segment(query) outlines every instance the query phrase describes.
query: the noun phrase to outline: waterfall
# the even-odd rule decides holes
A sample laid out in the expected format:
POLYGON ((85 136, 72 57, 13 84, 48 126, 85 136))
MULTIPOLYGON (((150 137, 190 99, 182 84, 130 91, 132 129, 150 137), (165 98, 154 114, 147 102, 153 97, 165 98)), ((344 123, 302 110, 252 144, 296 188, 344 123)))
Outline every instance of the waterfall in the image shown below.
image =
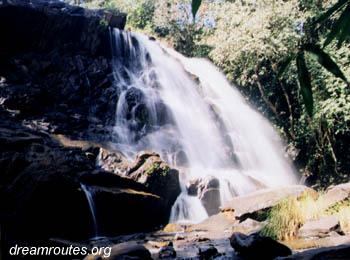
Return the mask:
POLYGON ((98 228, 96 216, 95 211, 95 205, 92 192, 91 191, 86 185, 82 184, 81 183, 81 187, 83 191, 84 192, 88 202, 91 214, 93 225, 94 237, 92 238, 97 238, 98 236, 98 228))
POLYGON ((292 166, 284 155, 283 146, 279 137, 269 122, 249 105, 237 90, 231 85, 217 68, 205 59, 187 58, 176 52, 163 46, 143 35, 114 29, 111 39, 113 48, 113 62, 115 82, 119 95, 116 111, 116 121, 114 135, 114 144, 126 155, 132 157, 141 150, 151 150, 160 153, 163 159, 180 170, 181 194, 173 206, 170 222, 198 222, 209 216, 198 196, 189 195, 188 186, 191 181, 209 178, 213 178, 219 181, 220 202, 224 203, 235 196, 248 193, 263 187, 275 187, 296 183, 296 177, 292 166))

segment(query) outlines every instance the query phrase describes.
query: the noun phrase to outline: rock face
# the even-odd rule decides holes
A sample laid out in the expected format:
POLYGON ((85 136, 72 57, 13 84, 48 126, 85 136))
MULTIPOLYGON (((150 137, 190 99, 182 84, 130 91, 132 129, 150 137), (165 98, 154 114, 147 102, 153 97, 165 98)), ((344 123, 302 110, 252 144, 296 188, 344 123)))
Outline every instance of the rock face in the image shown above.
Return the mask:
POLYGON ((328 216, 330 217, 325 217, 318 220, 310 221, 307 222, 299 229, 298 234, 299 237, 303 238, 322 237, 329 236, 330 232, 334 231, 340 234, 344 234, 341 230, 339 220, 334 216, 328 216))
POLYGON ((94 200, 96 207, 96 216, 100 232, 105 235, 112 235, 149 230, 166 222, 169 211, 168 206, 160 196, 150 193, 147 187, 128 178, 124 178, 114 174, 100 170, 95 170, 95 157, 91 157, 91 152, 76 148, 64 147, 52 139, 48 134, 36 132, 20 125, 11 118, 3 116, 0 125, 0 164, 1 170, 0 181, 1 223, 5 225, 2 231, 3 240, 14 241, 35 241, 46 240, 52 237, 59 237, 74 240, 87 239, 93 235, 91 214, 86 196, 81 188, 81 183, 88 185, 94 192, 94 200))
MULTIPOLYGON (((106 20, 106 14, 102 11, 88 11, 82 8, 70 6, 58 1, 42 1, 38 0, 26 1, 11 0, 6 4, 0 5, 0 33, 1 37, 0 46, 0 94, 1 106, 20 119, 25 119, 27 124, 34 128, 57 133, 73 135, 78 137, 95 136, 102 138, 114 123, 115 106, 118 99, 118 95, 113 80, 111 60, 110 33, 108 27, 101 24, 102 19, 106 20)), ((121 29, 125 26, 125 15, 119 15, 120 23, 112 22, 116 26, 121 29)))
POLYGON ((254 213, 258 212, 262 210, 270 208, 276 205, 282 200, 288 197, 293 196, 297 197, 301 195, 305 192, 308 192, 312 194, 316 194, 315 191, 305 186, 299 185, 292 185, 287 187, 277 188, 272 188, 260 190, 249 194, 245 196, 236 197, 221 207, 221 211, 234 211, 236 218, 241 218, 248 217, 254 213))
POLYGON ((169 168, 159 157, 153 155, 132 171, 122 154, 106 149, 105 143, 112 138, 109 134, 114 125, 115 109, 118 96, 111 63, 110 32, 104 22, 122 29, 125 23, 125 15, 113 15, 100 11, 87 11, 82 8, 69 6, 59 1, 45 1, 37 0, 25 1, 10 0, 0 3, 0 206, 1 236, 5 252, 10 245, 24 243, 43 245, 52 237, 76 241, 89 239, 94 235, 91 214, 86 195, 82 189, 82 183, 93 192, 96 217, 101 235, 114 235, 151 230, 167 222, 170 211, 169 207, 179 192, 177 171, 169 168), (95 164, 98 157, 108 165, 114 165, 114 168, 101 168, 95 164), (130 177, 120 176, 114 173, 128 173, 130 177))
POLYGON ((20 125, 12 119, 3 115, 0 124, 0 163, 1 173, 0 177, 1 223, 4 223, 5 230, 1 230, 3 236, 13 236, 19 239, 35 239, 41 237, 47 237, 49 229, 52 234, 63 237, 77 238, 88 237, 91 229, 90 219, 82 216, 88 215, 89 211, 84 194, 80 190, 78 179, 80 173, 94 170, 94 161, 88 158, 85 152, 79 149, 68 149, 51 140, 49 136, 43 133, 35 132, 20 125))
POLYGON ((274 259, 279 256, 287 256, 292 254, 291 250, 286 246, 268 237, 264 237, 257 234, 254 234, 247 236, 241 233, 234 233, 230 239, 230 243, 239 256, 240 256, 244 259, 264 259, 268 260, 270 259, 274 259))

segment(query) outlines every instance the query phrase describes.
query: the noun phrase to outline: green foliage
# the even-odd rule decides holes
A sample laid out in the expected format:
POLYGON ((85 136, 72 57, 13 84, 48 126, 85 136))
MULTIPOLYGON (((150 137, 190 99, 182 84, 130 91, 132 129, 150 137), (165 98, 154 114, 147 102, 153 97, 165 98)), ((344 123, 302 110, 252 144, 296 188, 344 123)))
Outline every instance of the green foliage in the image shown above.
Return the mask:
POLYGON ((104 27, 108 27, 108 21, 105 19, 101 19, 99 23, 100 23, 100 26, 104 27))
POLYGON ((298 76, 300 87, 301 92, 307 112, 311 117, 313 114, 313 96, 312 91, 311 80, 307 66, 305 61, 304 52, 300 51, 302 52, 299 52, 296 58, 297 67, 298 71, 298 76))
POLYGON ((143 29, 152 22, 154 11, 155 10, 154 1, 148 0, 147 1, 143 1, 138 4, 135 9, 133 13, 130 14, 129 22, 135 27, 141 29, 143 29))
POLYGON ((148 175, 152 175, 156 173, 159 174, 164 177, 169 173, 170 169, 171 168, 167 165, 161 165, 161 163, 157 162, 155 162, 147 169, 145 173, 148 175))
POLYGON ((192 12, 193 18, 194 20, 196 16, 196 12, 197 13, 202 1, 200 0, 192 0, 192 4, 191 8, 192 6, 192 12))
POLYGON ((350 1, 346 0, 340 0, 335 4, 329 8, 329 10, 319 17, 316 21, 316 23, 321 23, 325 21, 331 17, 334 14, 343 10, 341 15, 340 16, 336 21, 334 24, 332 29, 328 35, 324 43, 324 47, 330 44, 335 38, 338 38, 338 49, 342 45, 345 40, 350 36, 350 1))
POLYGON ((307 44, 303 46, 305 50, 316 56, 317 59, 320 64, 326 69, 337 77, 342 79, 343 80, 347 83, 347 79, 339 67, 332 59, 329 55, 322 50, 319 46, 312 44, 307 44))

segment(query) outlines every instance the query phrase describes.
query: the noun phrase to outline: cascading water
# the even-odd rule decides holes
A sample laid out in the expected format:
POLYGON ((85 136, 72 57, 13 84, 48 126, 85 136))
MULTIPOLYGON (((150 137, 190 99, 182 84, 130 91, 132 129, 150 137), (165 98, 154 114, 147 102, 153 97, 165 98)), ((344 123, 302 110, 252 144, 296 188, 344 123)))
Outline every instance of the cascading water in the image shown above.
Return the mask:
POLYGON ((141 150, 150 150, 158 152, 170 164, 180 169, 180 178, 182 192, 173 206, 170 221, 184 221, 199 222, 208 216, 199 198, 188 195, 187 184, 195 179, 216 178, 219 182, 221 204, 235 196, 247 193, 262 187, 270 187, 287 185, 295 182, 295 174, 284 154, 280 139, 268 121, 251 108, 235 88, 230 85, 224 76, 208 60, 187 58, 172 50, 161 46, 156 42, 143 35, 126 32, 115 29, 112 35, 113 56, 115 83, 119 93, 119 98, 116 112, 115 143, 119 150, 131 157, 141 150))
POLYGON ((95 205, 92 192, 90 190, 86 185, 82 184, 81 183, 81 187, 83 191, 84 192, 88 202, 90 210, 93 223, 94 238, 97 238, 98 236, 98 228, 95 211, 95 205))

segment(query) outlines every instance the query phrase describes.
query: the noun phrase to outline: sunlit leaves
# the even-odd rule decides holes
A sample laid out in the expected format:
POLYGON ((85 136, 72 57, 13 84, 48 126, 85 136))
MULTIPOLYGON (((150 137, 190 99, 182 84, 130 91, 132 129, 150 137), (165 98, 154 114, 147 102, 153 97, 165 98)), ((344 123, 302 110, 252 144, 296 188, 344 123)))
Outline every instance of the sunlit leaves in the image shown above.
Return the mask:
POLYGON ((324 13, 318 17, 314 23, 316 24, 318 23, 322 23, 327 20, 335 13, 339 11, 345 5, 348 0, 339 0, 338 2, 331 7, 324 13))
POLYGON ((348 0, 340 0, 330 8, 315 21, 314 24, 320 24, 327 20, 331 18, 331 16, 338 12, 342 12, 339 17, 335 22, 324 43, 324 47, 328 46, 335 38, 339 39, 337 45, 339 49, 344 42, 350 35, 350 1, 348 0))

